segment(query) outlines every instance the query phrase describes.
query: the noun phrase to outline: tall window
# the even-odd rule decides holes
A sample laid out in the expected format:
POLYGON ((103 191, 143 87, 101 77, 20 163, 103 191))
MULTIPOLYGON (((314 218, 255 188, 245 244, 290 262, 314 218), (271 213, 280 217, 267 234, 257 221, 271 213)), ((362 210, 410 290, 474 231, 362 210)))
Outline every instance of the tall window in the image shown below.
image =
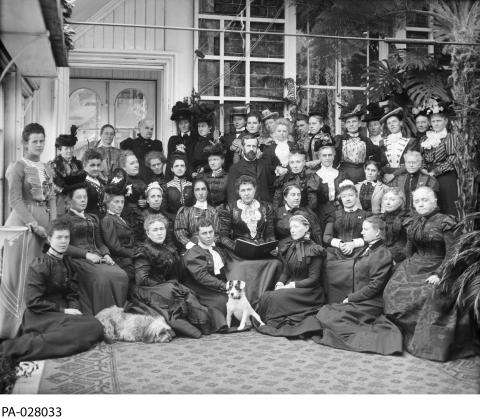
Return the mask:
MULTIPOLYGON (((249 104, 252 111, 260 111, 266 108, 283 113, 284 80, 286 55, 285 50, 285 38, 281 36, 260 34, 207 32, 201 31, 196 34, 196 48, 205 56, 199 59, 196 68, 196 87, 203 100, 220 104, 218 118, 219 126, 225 133, 230 131, 230 109, 234 106, 249 104)), ((285 33, 285 4, 288 0, 196 0, 196 20, 199 28, 220 29, 228 29, 244 31, 273 32, 285 33)))

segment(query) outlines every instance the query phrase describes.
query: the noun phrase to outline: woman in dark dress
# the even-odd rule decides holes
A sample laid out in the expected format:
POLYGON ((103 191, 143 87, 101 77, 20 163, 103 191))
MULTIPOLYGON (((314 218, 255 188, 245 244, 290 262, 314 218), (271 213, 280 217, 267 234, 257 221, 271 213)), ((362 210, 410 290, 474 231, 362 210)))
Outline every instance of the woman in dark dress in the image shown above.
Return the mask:
POLYGON ((258 331, 265 334, 276 336, 285 336, 289 337, 298 336, 318 329, 318 323, 311 318, 325 302, 325 295, 321 275, 325 254, 323 247, 313 242, 309 237, 310 223, 303 215, 295 215, 290 218, 290 237, 281 241, 278 248, 279 256, 283 264, 283 270, 275 286, 275 290, 265 292, 259 302, 257 311, 265 325, 256 327, 258 331))
POLYGON ((209 146, 204 150, 206 155, 207 154, 209 170, 199 176, 206 181, 209 187, 210 193, 210 202, 213 207, 217 207, 226 203, 227 201, 227 193, 228 173, 222 168, 225 161, 225 156, 223 147, 219 144, 214 144, 216 145, 209 146))
MULTIPOLYGON (((126 182, 126 187, 125 204, 122 213, 122 217, 135 232, 141 231, 142 215, 142 211, 147 205, 145 198, 145 193, 146 185, 145 181, 141 178, 139 173, 140 167, 138 160, 134 153, 129 150, 121 152, 120 161, 120 165, 125 174, 126 182)), ((138 242, 142 239, 142 235, 138 233, 135 238, 138 242)), ((113 175, 116 176, 119 171, 117 168, 113 175)))
POLYGON ((383 213, 379 216, 385 223, 385 231, 384 244, 390 251, 393 257, 394 263, 398 263, 404 260, 406 256, 406 251, 407 237, 404 225, 405 219, 409 216, 409 212, 405 208, 405 194, 397 187, 389 189, 383 196, 382 203, 383 213))
POLYGON ((128 310, 151 315, 162 315, 177 334, 189 337, 198 338, 203 334, 210 333, 210 323, 208 309, 200 304, 192 291, 180 283, 180 260, 178 254, 174 248, 165 244, 168 222, 166 218, 160 215, 151 215, 145 221, 145 231, 147 238, 144 244, 140 246, 135 259, 135 282, 130 300, 131 304, 128 310))
POLYGON ((323 231, 321 228, 319 220, 312 210, 307 207, 300 207, 302 195, 301 189, 296 183, 284 186, 283 197, 285 204, 276 209, 274 217, 275 233, 277 239, 282 240, 290 237, 290 220, 293 215, 303 215, 309 222, 310 239, 314 242, 321 245, 323 241, 323 231))
POLYGON ((294 148, 294 143, 289 141, 291 137, 291 125, 289 121, 283 118, 280 118, 275 121, 273 125, 272 137, 274 142, 270 145, 269 145, 264 149, 262 158, 266 161, 268 166, 272 169, 277 177, 286 174, 288 170, 288 165, 290 153, 294 148))
POLYGON ((357 206, 358 194, 356 189, 352 182, 347 180, 340 184, 339 193, 339 199, 344 207, 336 211, 327 223, 324 233, 323 240, 327 247, 327 267, 325 275, 325 280, 328 302, 331 303, 337 303, 342 301, 345 294, 353 287, 351 273, 353 265, 354 257, 365 244, 361 236, 362 224, 366 217, 370 214, 357 206))
POLYGON ((381 175, 380 167, 378 163, 372 160, 368 160, 364 166, 365 176, 365 180, 356 184, 359 198, 359 206, 365 210, 377 214, 381 212, 381 208, 382 198, 384 194, 388 189, 388 187, 380 181, 381 175))
POLYGON ((443 361, 470 356, 476 353, 474 342, 474 327, 470 313, 460 313, 455 305, 447 303, 451 296, 443 295, 438 285, 442 272, 442 263, 450 258, 453 249, 455 221, 453 217, 439 212, 435 195, 432 189, 422 185, 413 192, 413 203, 417 213, 404 221, 407 231, 407 258, 398 265, 384 291, 385 313, 403 332, 406 350, 415 356, 437 361, 443 361))
POLYGON ((393 264, 392 255, 382 242, 385 234, 385 223, 376 215, 363 221, 362 236, 366 245, 354 259, 353 269, 350 273, 353 285, 346 293, 341 303, 324 305, 315 316, 323 328, 322 337, 316 336, 312 339, 318 343, 336 348, 360 352, 366 352, 390 355, 402 352, 402 335, 399 329, 383 315, 383 303, 382 294, 385 286, 390 277, 393 264))
POLYGON ((310 175, 307 184, 307 193, 308 207, 316 213, 319 219, 323 231, 328 220, 332 217, 335 211, 339 208, 339 204, 337 198, 340 183, 345 180, 340 172, 333 167, 335 155, 335 148, 332 146, 324 146, 319 151, 318 157, 321 165, 317 171, 310 175))
POLYGON ((426 137, 420 144, 422 155, 429 175, 435 177, 439 184, 438 201, 438 205, 441 211, 458 218, 457 202, 459 193, 458 189, 457 158, 456 140, 452 133, 447 131, 447 127, 449 122, 447 114, 447 106, 443 105, 432 109, 430 120, 433 130, 426 133, 426 137))
MULTIPOLYGON (((84 154, 82 161, 84 169, 87 174, 85 182, 87 187, 88 201, 86 212, 93 214, 100 218, 104 216, 106 212, 106 209, 104 201, 105 195, 105 182, 102 177, 102 166, 103 162, 102 155, 94 149, 87 149, 84 154)), ((72 179, 68 181, 71 185, 74 180, 72 179)))
POLYGON ((212 131, 214 124, 214 114, 210 112, 204 113, 202 112, 196 116, 197 124, 197 130, 198 134, 196 140, 193 153, 192 162, 192 177, 196 177, 208 170, 208 156, 205 151, 207 148, 217 144, 220 144, 218 140, 215 140, 212 131))
POLYGON ((181 206, 191 206, 194 198, 193 195, 193 189, 192 184, 186 177, 187 163, 185 158, 180 155, 174 155, 172 158, 172 171, 174 175, 173 179, 162 186, 164 188, 163 201, 163 207, 168 216, 169 221, 173 224, 177 213, 181 206))
POLYGON ((78 278, 70 258, 64 254, 69 246, 70 232, 70 225, 62 220, 54 220, 49 228, 48 235, 50 246, 46 254, 31 263, 26 276, 26 309, 23 316, 20 336, 14 339, 5 340, 0 343, 0 362, 4 356, 10 358, 15 362, 44 359, 69 356, 88 349, 103 338, 103 328, 100 322, 92 316, 80 312, 80 304, 78 298, 78 278))
POLYGON ((234 254, 235 244, 236 239, 258 243, 270 242, 275 240, 274 230, 273 209, 271 204, 254 199, 257 185, 255 179, 243 174, 236 182, 236 190, 241 198, 231 204, 226 204, 224 210, 220 211, 222 233, 225 247, 229 250, 229 259, 226 269, 228 278, 232 280, 242 280, 246 282, 246 291, 247 297, 252 305, 256 304, 259 298, 273 283, 281 268, 281 263, 275 259, 267 259, 245 260, 234 254))
POLYGON ((204 218, 210 219, 217 235, 220 233, 220 222, 217 210, 208 203, 209 192, 207 182, 202 179, 198 179, 193 182, 193 188, 195 203, 189 207, 184 206, 180 208, 175 219, 174 232, 176 238, 181 247, 181 254, 198 243, 198 239, 197 235, 198 229, 198 221, 204 218))
POLYGON ((103 239, 110 252, 110 254, 115 263, 119 265, 127 274, 131 284, 134 280, 135 274, 134 270, 133 259, 135 252, 136 243, 134 230, 130 226, 121 216, 124 207, 126 190, 126 174, 121 172, 122 169, 116 169, 115 176, 109 184, 105 187, 106 197, 107 213, 100 222, 103 239))
POLYGON ((72 257, 72 264, 78 275, 80 302, 82 312, 95 315, 103 309, 115 305, 122 307, 126 301, 128 286, 128 278, 126 272, 117 265, 110 256, 109 250, 104 243, 101 232, 98 217, 85 212, 88 198, 85 184, 67 185, 69 200, 69 211, 61 218, 71 224, 71 236, 67 254, 72 257))
POLYGON ((304 147, 306 146, 308 157, 307 167, 313 170, 317 170, 320 164, 319 151, 323 146, 333 145, 333 140, 331 134, 331 130, 329 126, 325 124, 324 116, 318 110, 314 110, 309 113, 308 123, 309 127, 308 138, 304 147))

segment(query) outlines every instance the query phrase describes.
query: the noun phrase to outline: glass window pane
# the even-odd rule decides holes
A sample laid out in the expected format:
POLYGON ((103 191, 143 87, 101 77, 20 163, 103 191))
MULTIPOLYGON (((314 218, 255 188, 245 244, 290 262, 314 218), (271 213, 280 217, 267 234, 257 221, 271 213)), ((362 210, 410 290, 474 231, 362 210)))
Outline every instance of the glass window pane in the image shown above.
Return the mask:
MULTIPOLYGON (((198 49, 207 55, 220 55, 220 32, 208 32, 200 31, 199 34, 199 43, 198 49)), ((199 27, 202 28, 219 29, 219 21, 213 20, 199 19, 199 27)))
POLYGON ((333 133, 335 126, 335 109, 336 99, 335 90, 329 89, 305 89, 301 89, 299 93, 302 97, 302 101, 298 111, 305 114, 312 110, 318 111, 325 117, 326 124, 330 126, 333 133))
POLYGON ((200 0, 199 9, 200 13, 207 13, 227 15, 236 15, 240 13, 246 6, 246 0, 200 0))
POLYGON ((137 127, 139 121, 145 118, 147 114, 147 108, 148 106, 147 101, 142 91, 133 88, 129 88, 121 91, 117 96, 115 100, 114 111, 114 124, 117 130, 127 129, 131 130, 137 127))
MULTIPOLYGON (((241 56, 245 55, 245 34, 237 33, 230 33, 226 32, 224 36, 224 55, 229 56, 241 56)), ((245 30, 244 24, 242 28, 242 23, 237 21, 225 21, 225 29, 236 30, 245 30)))
POLYGON ((224 96, 245 96, 245 61, 224 61, 224 96))
MULTIPOLYGON (((428 55, 429 51, 428 50, 428 45, 422 44, 407 44, 405 49, 409 52, 411 52, 421 56, 426 55, 428 55)), ((406 34, 406 38, 415 39, 429 39, 429 34, 428 32, 416 31, 407 31, 406 34)))
POLYGON ((68 126, 75 125, 82 129, 95 129, 99 128, 100 120, 100 102, 99 98, 95 92, 89 89, 82 88, 75 91, 70 95, 69 106, 69 113, 70 117, 68 126))
POLYGON ((202 95, 213 96, 217 96, 220 94, 219 81, 220 70, 220 65, 219 61, 205 60, 198 60, 198 73, 199 93, 202 95))
POLYGON ((250 12, 252 17, 272 18, 283 19, 284 17, 284 0, 256 0, 251 2, 250 7, 250 12))
MULTIPOLYGON (((428 15, 421 15, 417 13, 413 12, 406 12, 406 26, 419 27, 429 27, 429 19, 428 15)), ((407 9, 412 9, 428 11, 429 7, 428 2, 416 0, 409 0, 407 3, 407 9)))
POLYGON ((303 85, 308 84, 307 60, 309 40, 307 37, 296 37, 296 63, 297 85, 303 85))
POLYGON ((335 60, 336 56, 335 51, 330 42, 324 39, 315 38, 311 38, 308 44, 308 52, 309 66, 308 64, 310 78, 308 84, 316 85, 335 86, 335 60))
MULTIPOLYGON (((284 58, 284 37, 275 35, 251 34, 251 56, 254 57, 277 58, 284 58)), ((277 24, 262 22, 252 22, 250 26, 251 31, 266 32, 277 32, 284 33, 284 24, 277 24)))
POLYGON ((261 97, 279 99, 283 99, 284 85, 284 63, 251 62, 250 67, 251 67, 250 84, 250 95, 253 97, 261 97))
POLYGON ((342 64, 342 85, 347 86, 362 86, 362 74, 366 71, 367 51, 368 42, 358 41, 342 42, 342 56, 341 60, 342 64))

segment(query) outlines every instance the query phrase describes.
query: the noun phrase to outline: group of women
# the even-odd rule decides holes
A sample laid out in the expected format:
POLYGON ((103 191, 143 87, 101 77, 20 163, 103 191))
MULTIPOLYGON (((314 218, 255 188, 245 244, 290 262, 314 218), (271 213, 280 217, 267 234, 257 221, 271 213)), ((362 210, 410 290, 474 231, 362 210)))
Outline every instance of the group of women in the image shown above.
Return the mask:
MULTIPOLYGON (((346 133, 333 138, 319 113, 299 117, 293 134, 290 122, 267 110, 257 116, 237 108, 234 118, 235 132, 230 139, 212 135, 213 121, 210 117, 197 118, 198 127, 192 126, 191 112, 177 103, 171 118, 177 122, 178 134, 168 140, 168 161, 160 151, 149 152, 145 158, 146 175, 139 175, 140 163, 133 151, 124 150, 118 158, 118 167, 105 167, 105 158, 95 149, 87 150, 80 161, 74 157, 75 135, 60 136, 56 143, 58 155, 51 165, 40 162, 46 136, 40 124, 29 124, 24 130, 25 157, 7 169, 12 212, 5 225, 28 225, 34 234, 28 257, 39 256, 45 243, 47 225, 57 216, 69 223, 71 234, 67 252, 79 277, 80 312, 94 315, 113 304, 135 312, 163 315, 178 335, 194 337, 225 330, 226 296, 222 286, 228 278, 245 280, 247 295, 266 325, 253 324, 259 332, 276 336, 312 337, 316 342, 343 349, 384 354, 400 354, 404 347, 415 356, 442 361, 478 353, 478 332, 469 313, 460 313, 449 295, 443 295, 438 286, 444 260, 449 257, 455 234, 456 167, 453 138, 446 130, 448 119, 443 107, 416 117, 428 116, 432 129, 410 139, 402 134, 403 109, 383 113, 379 107, 366 109, 357 106, 341 111, 346 133), (264 160, 273 178, 271 200, 259 199, 257 178, 244 174, 235 180, 235 199, 227 202, 227 182, 230 165, 244 158, 243 140, 256 137, 258 148, 256 158, 264 160), (212 270, 205 295, 196 288, 196 271, 187 268, 184 255, 199 245, 199 227, 211 224, 215 234, 215 262, 212 270), (405 155, 412 150, 422 154, 425 163, 422 173, 439 181, 438 195, 427 185, 407 190, 414 210, 406 206, 406 190, 391 186, 397 177, 405 174, 405 155), (263 259, 244 260, 237 252, 238 240, 256 245, 278 241, 275 249, 263 259), (372 133, 368 139, 362 126, 362 115, 372 133), (378 122, 389 132, 385 137, 378 132, 378 122)), ((109 133, 113 127, 107 126, 101 130, 109 133)))

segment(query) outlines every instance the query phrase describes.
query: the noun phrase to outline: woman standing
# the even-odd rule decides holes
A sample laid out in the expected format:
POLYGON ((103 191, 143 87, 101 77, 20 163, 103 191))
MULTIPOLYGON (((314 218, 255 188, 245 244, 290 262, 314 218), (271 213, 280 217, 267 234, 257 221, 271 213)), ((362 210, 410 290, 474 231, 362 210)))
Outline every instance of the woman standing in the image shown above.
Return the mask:
POLYGON ((222 233, 225 247, 230 250, 230 260, 227 264, 227 278, 233 280, 241 280, 247 283, 247 293, 250 303, 254 306, 261 295, 272 285, 275 278, 281 267, 280 261, 273 259, 266 259, 244 260, 233 253, 236 239, 241 239, 245 241, 258 244, 275 241, 273 211, 271 204, 255 200, 256 186, 256 180, 250 176, 242 175, 236 182, 236 188, 240 199, 231 204, 226 204, 225 209, 220 212, 222 233))
MULTIPOLYGON (((22 135, 24 147, 24 157, 9 166, 6 172, 9 189, 9 201, 12 211, 5 223, 5 227, 20 226, 28 226, 34 234, 28 245, 27 255, 29 262, 35 257, 41 256, 43 246, 46 242, 47 234, 46 229, 51 221, 56 217, 56 206, 53 179, 53 173, 47 165, 39 160, 44 149, 45 143, 45 134, 44 129, 40 124, 30 123, 24 129, 22 135)), ((7 261, 16 259, 5 258, 7 261)))
POLYGON ((438 285, 442 272, 442 263, 450 258, 453 249, 455 221, 452 216, 440 213, 435 195, 432 189, 422 186, 413 191, 413 202, 416 213, 405 221, 407 232, 407 258, 399 264, 386 287, 383 296, 385 303, 385 315, 402 329, 407 351, 418 357, 438 361, 443 361, 475 355, 473 336, 475 332, 469 313, 460 313, 450 300, 451 296, 443 294, 438 285))
MULTIPOLYGON (((194 135, 191 131, 191 123, 192 113, 188 104, 181 102, 176 102, 172 109, 172 114, 170 119, 176 123, 177 131, 177 135, 174 135, 169 138, 167 148, 169 157, 175 153, 183 155, 187 161, 191 163, 195 141, 194 135)), ((168 176, 171 172, 170 167, 167 167, 166 173, 168 176)))
POLYGON ((377 214, 381 212, 381 208, 382 198, 384 194, 389 188, 379 180, 381 173, 380 168, 378 163, 369 159, 364 166, 365 176, 365 180, 356 184, 359 198, 359 203, 361 208, 374 214, 377 214))
POLYGON ((325 280, 328 300, 329 303, 337 303, 342 301, 344 297, 352 288, 352 283, 351 272, 354 258, 358 253, 360 248, 364 247, 364 242, 361 236, 362 226, 363 221, 368 217, 369 213, 359 208, 357 204, 358 200, 358 192, 354 185, 349 181, 345 181, 340 185, 339 194, 339 199, 342 204, 343 208, 336 211, 327 223, 324 233, 323 240, 327 248, 327 268, 325 280))
POLYGON ((379 216, 385 223, 385 233, 384 244, 391 252, 395 263, 398 263, 404 260, 406 256, 406 251, 407 237, 404 222, 409 215, 409 211, 405 209, 405 194, 398 188, 395 187, 390 189, 383 195, 382 203, 383 213, 379 216))
POLYGON ((135 286, 133 287, 131 300, 134 311, 155 316, 161 314, 177 334, 198 339, 203 334, 207 334, 217 330, 212 330, 208 309, 200 304, 192 291, 180 283, 180 259, 175 249, 165 244, 165 240, 168 228, 168 220, 160 215, 151 215, 145 221, 145 231, 147 238, 144 244, 140 247, 135 260, 135 286))
POLYGON ((115 305, 122 307, 126 301, 128 288, 128 278, 126 272, 117 265, 110 256, 109 250, 104 243, 101 232, 98 217, 84 212, 87 206, 88 196, 85 184, 67 185, 69 201, 69 211, 61 218, 71 224, 70 244, 66 253, 72 257, 72 263, 79 276, 80 300, 82 312, 95 315, 103 309, 115 305))
POLYGON ((206 147, 205 152, 208 159, 209 171, 201 175, 201 178, 207 182, 210 192, 210 200, 213 207, 217 207, 227 202, 227 193, 228 173, 223 168, 225 161, 225 153, 221 144, 217 144, 206 147))
POLYGON ((458 178, 457 171, 455 166, 457 162, 456 152, 456 141, 452 133, 448 132, 447 127, 449 122, 447 110, 447 104, 434 106, 430 110, 430 121, 433 131, 427 131, 426 138, 421 144, 421 152, 429 175, 435 177, 439 184, 438 203, 440 208, 444 213, 458 217, 458 212, 456 204, 458 199, 458 178))
POLYGON ((385 224, 377 215, 363 221, 362 236, 366 245, 359 254, 355 257, 352 271, 350 273, 353 285, 345 295, 341 303, 325 305, 319 311, 316 316, 321 325, 323 335, 312 339, 318 343, 336 348, 353 351, 375 353, 386 355, 402 353, 402 335, 399 329, 382 315, 383 311, 383 305, 382 292, 390 276, 393 263, 392 255, 382 242, 385 232, 385 224))
POLYGON ((198 221, 204 218, 210 219, 217 235, 220 230, 220 224, 217 210, 208 203, 208 197, 209 193, 208 186, 205 180, 198 179, 193 182, 194 204, 191 206, 184 206, 180 208, 175 219, 174 230, 175 236, 177 240, 181 245, 183 251, 188 250, 198 243, 198 238, 195 236, 198 231, 198 221))
POLYGON ((308 158, 307 167, 311 169, 317 169, 320 163, 319 154, 320 149, 325 146, 333 145, 333 140, 332 140, 330 127, 324 123, 324 117, 318 112, 312 111, 309 115, 309 121, 308 119, 309 127, 308 154, 308 158))
POLYGON ((288 170, 288 166, 290 151, 293 149, 294 143, 288 141, 290 136, 291 126, 290 122, 283 118, 281 118, 274 121, 272 129, 272 133, 273 143, 265 148, 263 152, 263 158, 272 169, 277 177, 285 174, 288 170))
POLYGON ((192 183, 186 179, 186 173, 187 167, 185 158, 180 155, 174 155, 172 158, 172 171, 175 177, 164 185, 163 184, 164 192, 163 198, 164 202, 164 207, 170 221, 173 223, 180 207, 192 205, 193 199, 193 190, 192 183))
POLYGON ((289 219, 290 229, 290 237, 281 242, 278 249, 279 256, 283 264, 283 269, 273 291, 267 291, 260 299, 257 311, 265 325, 257 327, 258 332, 274 336, 285 336, 289 337, 298 336, 318 329, 318 325, 310 316, 314 315, 325 301, 325 295, 321 275, 325 254, 323 247, 313 242, 309 237, 310 223, 303 215, 294 215, 289 219))
MULTIPOLYGON (((105 196, 105 182, 101 176, 102 160, 102 155, 94 149, 87 149, 83 157, 83 165, 87 176, 85 181, 87 187, 88 201, 86 211, 99 217, 100 218, 104 216, 106 212, 105 204, 104 200, 105 196)), ((70 185, 73 181, 72 178, 70 185)))

